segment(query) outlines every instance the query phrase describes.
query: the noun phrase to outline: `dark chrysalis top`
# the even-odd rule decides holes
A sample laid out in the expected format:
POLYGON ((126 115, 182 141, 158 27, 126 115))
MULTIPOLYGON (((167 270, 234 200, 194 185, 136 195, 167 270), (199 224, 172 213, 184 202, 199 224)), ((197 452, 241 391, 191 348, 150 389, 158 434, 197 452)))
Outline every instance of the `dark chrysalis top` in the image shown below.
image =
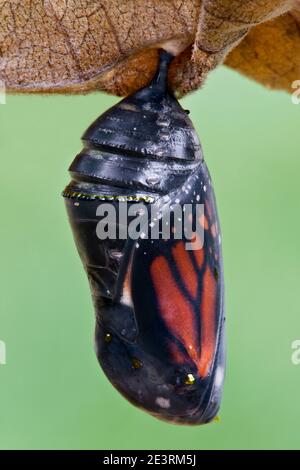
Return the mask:
MULTIPOLYGON (((173 56, 162 50, 160 54, 160 65, 158 71, 149 86, 142 89, 118 103, 103 114, 88 128, 83 137, 85 148, 77 157, 69 169, 74 179, 86 177, 104 181, 111 180, 109 160, 109 155, 115 155, 119 157, 140 157, 140 164, 143 165, 145 156, 158 162, 174 164, 198 162, 203 159, 201 146, 197 134, 187 113, 180 105, 167 87, 167 80, 168 66, 173 56), (101 165, 99 159, 99 152, 105 157, 101 165), (98 157, 96 160, 93 151, 97 152, 98 157)), ((143 174, 141 170, 138 183, 142 182, 143 174)), ((126 169, 121 180, 126 180, 126 169)))
POLYGON ((201 157, 200 143, 191 121, 185 112, 169 91, 166 94, 168 66, 172 56, 163 50, 160 55, 160 67, 151 84, 125 99, 98 118, 87 131, 82 139, 96 146, 106 147, 107 149, 116 148, 129 154, 152 156, 158 158, 193 160, 201 157))

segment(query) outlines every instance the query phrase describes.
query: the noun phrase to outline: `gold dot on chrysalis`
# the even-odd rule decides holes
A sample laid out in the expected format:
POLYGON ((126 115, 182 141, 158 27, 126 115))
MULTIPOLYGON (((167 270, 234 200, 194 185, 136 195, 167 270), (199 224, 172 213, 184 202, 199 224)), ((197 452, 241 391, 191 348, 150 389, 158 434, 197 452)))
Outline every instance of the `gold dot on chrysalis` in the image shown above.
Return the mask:
POLYGON ((104 337, 104 339, 106 343, 110 343, 112 339, 112 335, 110 333, 106 333, 104 337))
POLYGON ((186 375, 184 382, 186 385, 190 385, 194 384, 196 379, 195 378, 193 374, 190 373, 186 375))
POLYGON ((132 358, 132 367, 135 369, 140 369, 142 367, 142 363, 139 359, 135 358, 132 358))
POLYGON ((220 423, 221 419, 220 420, 220 416, 216 416, 213 421, 219 423, 220 423))

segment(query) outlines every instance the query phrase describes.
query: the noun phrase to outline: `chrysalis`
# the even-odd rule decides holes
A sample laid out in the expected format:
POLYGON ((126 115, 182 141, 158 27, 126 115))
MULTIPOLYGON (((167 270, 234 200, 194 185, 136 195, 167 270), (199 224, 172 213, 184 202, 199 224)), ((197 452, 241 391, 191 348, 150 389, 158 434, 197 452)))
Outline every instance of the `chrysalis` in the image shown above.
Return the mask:
POLYGON ((95 309, 96 321, 95 343, 99 362, 109 380, 130 402, 161 419, 184 424, 204 424, 216 417, 220 404, 225 368, 224 327, 223 273, 219 226, 211 181, 202 153, 201 145, 189 117, 167 87, 167 72, 172 56, 161 50, 158 71, 151 83, 107 111, 95 121, 83 136, 84 148, 70 167, 71 181, 63 193, 77 248, 89 280, 95 309))

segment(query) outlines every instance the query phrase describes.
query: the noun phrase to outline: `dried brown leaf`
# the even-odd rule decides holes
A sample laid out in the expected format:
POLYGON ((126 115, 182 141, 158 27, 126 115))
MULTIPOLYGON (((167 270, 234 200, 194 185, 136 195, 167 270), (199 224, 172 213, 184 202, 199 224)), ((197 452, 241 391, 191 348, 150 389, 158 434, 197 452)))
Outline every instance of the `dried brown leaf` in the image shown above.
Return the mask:
POLYGON ((120 95, 128 94, 146 83, 154 72, 157 62, 157 49, 162 46, 176 54, 170 72, 170 85, 181 95, 201 86, 210 70, 222 63, 230 51, 226 61, 229 65, 267 85, 288 90, 291 82, 300 78, 300 33, 296 10, 299 6, 298 0, 181 0, 25 0, 0 0, 0 78, 11 92, 82 93, 101 90, 120 95))

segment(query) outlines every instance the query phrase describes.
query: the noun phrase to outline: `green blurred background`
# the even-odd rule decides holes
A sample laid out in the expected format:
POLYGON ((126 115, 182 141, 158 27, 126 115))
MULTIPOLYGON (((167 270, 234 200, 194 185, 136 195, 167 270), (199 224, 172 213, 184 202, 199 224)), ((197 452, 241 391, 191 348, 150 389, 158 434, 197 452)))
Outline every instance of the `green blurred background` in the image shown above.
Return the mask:
POLYGON ((8 96, 6 105, 0 105, 0 147, 1 159, 0 182, 0 339, 7 343, 7 364, 0 367, 0 449, 233 449, 300 448, 299 432, 300 416, 299 394, 300 386, 300 367, 291 363, 291 342, 300 338, 300 230, 299 209, 300 135, 299 130, 300 106, 292 105, 290 95, 270 91, 222 67, 211 75, 204 90, 193 94, 182 101, 183 106, 191 110, 191 116, 200 135, 215 187, 222 228, 226 283, 228 350, 227 375, 220 422, 200 427, 182 427, 158 421, 130 405, 111 386, 100 369, 93 351, 93 309, 86 277, 75 249, 60 193, 69 179, 67 168, 81 147, 80 137, 87 126, 100 114, 115 102, 116 98, 100 94, 75 97, 8 96))

